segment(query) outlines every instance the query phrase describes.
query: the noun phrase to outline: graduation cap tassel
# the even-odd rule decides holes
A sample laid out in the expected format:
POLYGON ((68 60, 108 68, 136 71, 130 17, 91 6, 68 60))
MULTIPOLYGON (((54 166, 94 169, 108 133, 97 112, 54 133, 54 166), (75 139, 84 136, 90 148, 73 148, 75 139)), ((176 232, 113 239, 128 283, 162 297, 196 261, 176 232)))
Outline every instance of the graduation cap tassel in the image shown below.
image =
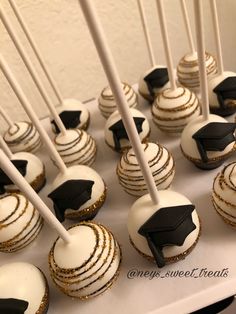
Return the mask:
POLYGON ((167 64, 168 72, 168 74, 170 82, 171 90, 176 90, 177 88, 175 79, 173 62, 169 41, 168 35, 167 33, 166 20, 164 12, 162 0, 156 0, 157 8, 160 24, 161 32, 164 46, 167 64))
POLYGON ((194 44, 191 28, 188 14, 186 6, 186 1, 184 0, 180 0, 181 9, 184 21, 184 23, 188 39, 189 45, 191 52, 191 53, 195 53, 196 50, 194 44))
POLYGON ((219 22, 218 17, 217 9, 215 0, 210 0, 211 11, 212 15, 213 27, 215 40, 216 46, 217 55, 217 59, 218 75, 222 75, 224 71, 223 59, 222 54, 222 48, 220 36, 219 22))
POLYGON ((65 135, 66 133, 66 129, 63 123, 58 114, 56 109, 53 104, 38 75, 31 61, 25 50, 23 45, 18 38, 14 29, 3 8, 0 3, 0 17, 5 27, 15 46, 31 76, 42 97, 46 104, 52 115, 56 121, 59 128, 62 134, 65 135))
POLYGON ((47 147, 61 172, 62 173, 66 173, 67 169, 62 159, 57 151, 51 142, 51 141, 46 132, 42 126, 37 116, 33 110, 30 104, 21 88, 7 64, 5 60, 1 54, 0 55, 0 67, 5 76, 16 95, 25 110, 37 129, 40 135, 43 139, 47 147))
POLYGON ((141 142, 136 129, 135 124, 133 119, 123 91, 117 70, 102 27, 94 8, 93 2, 90 0, 79 0, 81 7, 85 17, 98 53, 105 72, 107 76, 109 83, 113 93, 120 113, 129 138, 130 140, 137 158, 142 172, 146 182, 150 195, 154 204, 159 204, 159 195, 147 160, 142 147, 141 142))
POLYGON ((202 7, 202 1, 200 0, 195 0, 194 3, 195 23, 196 29, 197 47, 197 51, 199 62, 200 84, 201 98, 202 110, 202 114, 205 121, 209 120, 209 100, 208 95, 207 76, 206 72, 205 53, 204 32, 203 28, 202 7))
POLYGON ((139 10, 141 20, 144 34, 148 51, 149 55, 150 62, 152 67, 154 67, 156 64, 153 48, 151 42, 150 36, 148 28, 146 16, 144 11, 143 2, 142 0, 137 0, 137 2, 139 10))
POLYGON ((54 228, 62 239, 67 243, 69 243, 71 238, 70 234, 68 232, 56 218, 50 210, 33 189, 29 184, 17 170, 1 149, 0 150, 0 167, 7 175, 12 181, 25 195, 34 206, 40 213, 52 228, 54 228))
POLYGON ((45 74, 60 104, 63 102, 63 98, 59 89, 48 68, 40 52, 39 48, 36 43, 28 27, 25 22, 23 17, 20 12, 14 0, 8 0, 9 3, 12 8, 14 13, 20 24, 31 46, 31 47, 35 54, 45 74))

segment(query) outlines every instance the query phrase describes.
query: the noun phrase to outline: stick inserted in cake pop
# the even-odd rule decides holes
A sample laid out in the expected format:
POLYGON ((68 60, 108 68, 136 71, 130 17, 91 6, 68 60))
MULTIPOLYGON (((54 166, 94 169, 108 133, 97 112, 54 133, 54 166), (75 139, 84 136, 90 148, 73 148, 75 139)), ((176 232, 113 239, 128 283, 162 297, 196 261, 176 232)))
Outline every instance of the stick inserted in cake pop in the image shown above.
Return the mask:
POLYGON ((200 108, 198 99, 196 95, 187 88, 183 87, 177 87, 175 78, 175 74, 173 64, 173 60, 167 30, 166 19, 163 6, 163 2, 160 0, 156 0, 158 14, 165 53, 170 81, 170 87, 158 94, 156 99, 153 104, 152 109, 153 120, 159 129, 165 132, 175 134, 182 132, 183 128, 193 119, 197 117, 200 113, 200 108))
POLYGON ((184 0, 180 0, 181 8, 183 16, 184 22, 185 27, 189 44, 190 51, 191 53, 195 53, 196 51, 194 44, 194 42, 191 28, 188 14, 186 5, 186 1, 184 0))
POLYGON ((12 159, 13 158, 13 154, 6 143, 1 135, 0 136, 0 146, 9 159, 12 159))
POLYGON ((41 81, 34 67, 25 50, 23 45, 18 38, 14 29, 4 10, 2 6, 0 4, 0 17, 12 40, 23 61, 29 72, 33 80, 39 91, 47 106, 54 118, 62 134, 66 134, 66 129, 61 119, 58 114, 56 109, 52 103, 50 98, 41 81))
POLYGON ((56 218, 45 204, 38 195, 31 187, 23 177, 17 170, 6 156, 0 148, 0 166, 4 171, 10 178, 20 189, 40 213, 52 228, 54 228, 62 239, 67 243, 70 243, 70 239, 71 237, 69 233, 56 218))

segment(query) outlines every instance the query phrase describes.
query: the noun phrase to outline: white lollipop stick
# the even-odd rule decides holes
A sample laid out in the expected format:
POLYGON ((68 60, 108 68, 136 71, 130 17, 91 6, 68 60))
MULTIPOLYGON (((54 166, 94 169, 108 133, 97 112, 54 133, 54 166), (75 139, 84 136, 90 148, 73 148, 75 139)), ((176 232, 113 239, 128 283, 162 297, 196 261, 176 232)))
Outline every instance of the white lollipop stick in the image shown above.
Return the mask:
POLYGON ((63 134, 66 134, 66 129, 63 123, 58 114, 56 109, 52 103, 50 98, 47 93, 38 75, 23 46, 19 40, 13 27, 8 18, 1 5, 0 6, 0 17, 15 46, 21 57, 31 76, 40 93, 56 122, 58 126, 58 127, 63 134))
POLYGON ((48 68, 41 54, 40 50, 35 41, 28 27, 25 22, 23 17, 20 12, 19 9, 14 0, 8 0, 8 1, 12 8, 18 21, 20 24, 30 44, 40 64, 54 92, 57 97, 60 104, 62 104, 63 100, 63 98, 57 85, 48 68))
POLYGON ((123 122, 132 145, 140 166, 142 172, 148 188, 150 195, 154 204, 159 204, 159 197, 157 189, 148 162, 144 153, 140 139, 125 96, 122 89, 121 84, 117 70, 102 27, 95 10, 92 1, 88 0, 79 0, 82 9, 95 44, 102 64, 108 80, 116 101, 118 109, 121 115, 123 122))
POLYGON ((224 70, 223 60, 222 53, 222 49, 220 35, 219 23, 217 9, 215 0, 210 0, 211 9, 213 22, 213 27, 215 40, 217 53, 217 58, 218 64, 217 62, 218 70, 218 74, 221 75, 223 74, 224 70))
POLYGON ((205 50, 204 35, 202 13, 202 1, 200 0, 195 0, 194 3, 195 22, 197 43, 197 51, 199 63, 200 85, 201 97, 202 109, 202 113, 204 120, 208 120, 209 118, 209 101, 208 94, 207 75, 206 71, 205 54, 205 50))
POLYGON ((142 24, 144 34, 148 51, 151 65, 153 68, 156 64, 153 48, 151 42, 150 36, 148 28, 146 16, 144 11, 143 2, 142 0, 137 0, 140 16, 142 24))
POLYGON ((169 81, 170 79, 171 90, 173 90, 177 89, 174 72, 173 60, 172 57, 171 52, 168 35, 167 33, 166 20, 164 12, 162 0, 156 0, 158 11, 157 9, 159 18, 161 31, 164 47, 166 58, 168 71, 169 81))
POLYGON ((54 228, 62 239, 68 244, 72 238, 68 232, 56 218, 34 190, 14 166, 0 148, 0 166, 3 170, 9 177, 12 181, 21 191, 34 206, 40 213, 52 228, 54 228))
POLYGON ((0 67, 5 76, 12 88, 23 107, 34 124, 45 143, 48 149, 56 163, 62 173, 66 173, 67 169, 62 159, 57 151, 53 145, 49 137, 44 129, 41 124, 40 121, 35 113, 32 108, 30 104, 20 86, 16 80, 13 74, 1 54, 0 55, 0 67))
POLYGON ((0 146, 9 159, 12 159, 13 157, 13 155, 11 151, 1 135, 0 136, 0 146))
POLYGON ((13 121, 12 120, 6 112, 1 106, 0 109, 0 114, 3 118, 10 128, 15 126, 13 121))
POLYGON ((194 44, 191 28, 188 14, 186 5, 186 1, 184 0, 180 0, 181 8, 184 20, 185 27, 189 44, 189 46, 192 54, 193 53, 196 51, 194 44))

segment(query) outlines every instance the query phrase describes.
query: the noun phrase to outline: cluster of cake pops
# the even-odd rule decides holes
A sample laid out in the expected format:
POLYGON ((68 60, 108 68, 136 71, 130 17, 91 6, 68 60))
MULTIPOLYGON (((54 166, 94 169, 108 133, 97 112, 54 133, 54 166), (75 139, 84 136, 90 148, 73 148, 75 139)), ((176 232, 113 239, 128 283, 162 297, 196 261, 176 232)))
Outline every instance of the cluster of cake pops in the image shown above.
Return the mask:
MULTIPOLYGON (((53 282, 66 295, 84 300, 99 295, 108 289, 118 277, 122 255, 120 246, 111 231, 101 224, 92 221, 105 201, 107 189, 105 182, 95 170, 89 167, 95 160, 97 150, 95 141, 85 130, 89 124, 89 113, 81 103, 72 99, 63 100, 60 93, 45 64, 33 38, 28 29, 13 0, 9 1, 60 103, 58 111, 54 106, 4 11, 0 5, 0 16, 42 97, 52 115, 52 128, 56 135, 52 142, 45 130, 4 58, 0 54, 0 68, 27 114, 32 122, 13 123, 6 113, 1 109, 1 114, 10 127, 4 136, 0 138, 0 190, 3 195, 0 199, 0 208, 5 208, 0 213, 0 252, 14 252, 22 249, 33 241, 41 231, 44 219, 59 234, 49 252, 49 268, 53 282), (31 154, 41 146, 41 139, 59 171, 50 188, 49 198, 53 201, 55 216, 37 194, 45 183, 45 168, 40 159, 31 154), (76 219, 78 223, 66 230, 61 223, 67 218, 76 219), (25 135, 30 136, 24 143, 25 135)), ((120 183, 126 192, 138 198, 129 210, 127 224, 131 245, 144 257, 155 262, 158 267, 184 259, 193 249, 199 240, 201 229, 200 220, 194 204, 185 196, 170 189, 175 173, 175 162, 170 152, 160 144, 148 142, 150 128, 147 118, 135 108, 138 102, 136 92, 127 84, 121 82, 103 30, 91 0, 80 1, 80 4, 110 86, 105 88, 99 98, 99 108, 102 114, 107 120, 105 126, 105 140, 108 146, 122 154, 117 167, 117 175, 120 183)), ((209 59, 205 54, 201 1, 195 3, 195 16, 197 37, 197 53, 193 45, 184 1, 181 2, 193 55, 196 60, 186 57, 194 66, 194 73, 197 61, 198 78, 192 80, 193 84, 186 84, 186 76, 180 77, 183 73, 181 60, 178 71, 180 87, 176 83, 162 0, 156 0, 167 64, 167 68, 156 66, 148 32, 142 1, 138 0, 139 9, 153 69, 140 80, 139 93, 153 102, 152 109, 153 120, 160 130, 169 133, 181 133, 181 148, 184 155, 198 167, 204 169, 212 169, 221 165, 235 150, 235 123, 229 123, 223 118, 209 113, 209 108, 207 74, 215 73, 215 60, 211 61, 214 65, 208 65, 209 59), (200 81, 201 99, 201 112, 199 100, 192 89, 197 88, 200 81)), ((0 266, 0 273, 4 279, 0 284, 4 289, 0 289, 0 308, 6 313, 16 309, 24 313, 47 313, 49 299, 47 280, 40 270, 25 262, 0 266), (16 278, 26 289, 21 293, 13 287, 16 278), (37 283, 37 289, 32 289, 32 283, 37 283), (27 277, 21 277, 26 271, 27 277)), ((232 202, 236 184, 235 178, 236 170, 235 163, 231 163, 215 178, 212 195, 214 207, 224 221, 231 225, 236 226, 235 206, 232 202)), ((219 77, 232 77, 224 74, 222 65, 213 92, 220 92, 221 107, 232 107, 233 97, 228 87, 232 86, 232 82, 227 83, 227 90, 221 90, 226 81, 218 81, 219 77)), ((214 0, 212 0, 212 9, 216 32, 218 32, 217 14, 214 0)))

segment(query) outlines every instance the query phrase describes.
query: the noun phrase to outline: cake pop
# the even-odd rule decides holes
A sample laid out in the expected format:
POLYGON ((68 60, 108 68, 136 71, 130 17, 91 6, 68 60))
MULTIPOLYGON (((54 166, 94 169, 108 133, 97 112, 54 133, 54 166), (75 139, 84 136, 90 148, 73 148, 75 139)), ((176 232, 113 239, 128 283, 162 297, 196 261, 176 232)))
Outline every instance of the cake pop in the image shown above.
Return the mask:
MULTIPOLYGON (((117 106, 115 102, 114 96, 112 93, 111 88, 107 85, 102 91, 98 99, 98 105, 100 110, 102 114, 105 118, 109 118, 109 117, 113 112, 117 110, 117 106)), ((126 96, 128 104, 128 105, 132 108, 136 107, 138 103, 138 99, 137 95, 133 89, 129 84, 122 82, 122 87, 126 96)))
POLYGON ((47 280, 45 276, 41 270, 32 264, 21 262, 16 263, 11 263, 0 266, 0 312, 3 314, 19 313, 32 314, 46 314, 48 309, 49 303, 49 290, 47 280))
POLYGON ((41 146, 40 136, 35 128, 32 123, 27 121, 23 121, 13 122, 6 112, 0 106, 0 113, 8 125, 8 129, 4 134, 4 139, 14 153, 23 151, 26 152, 30 152, 34 153, 34 152, 38 151, 41 146))
POLYGON ((13 194, 6 194, 0 197, 0 252, 9 253, 17 251, 22 249, 31 243, 37 237, 41 230, 43 226, 43 220, 38 212, 31 203, 27 200, 25 196, 19 193, 13 194))
MULTIPOLYGON (((38 46, 37 45, 34 38, 29 29, 15 1, 13 0, 8 0, 9 3, 29 43, 36 56, 41 67, 50 84, 51 87, 55 94, 60 105, 57 109, 59 115, 62 121, 66 128, 66 129, 75 128, 83 129, 87 129, 89 124, 90 116, 88 109, 79 101, 75 99, 63 99, 62 95, 47 65, 46 64, 38 46)), ((59 129, 55 120, 52 120, 52 128, 55 133, 59 133, 59 129)))
POLYGON ((181 148, 184 156, 194 163, 198 167, 204 169, 212 169, 220 166, 223 162, 235 149, 235 138, 234 133, 236 126, 234 123, 229 123, 221 117, 209 114, 209 106, 207 86, 206 67, 204 60, 204 37, 203 30, 202 13, 197 10, 200 8, 195 8, 195 14, 197 38, 197 44, 199 63, 200 78, 202 106, 202 115, 188 124, 182 132, 181 141, 181 148))
POLYGON ((158 12, 165 51, 167 61, 169 78, 171 87, 161 92, 157 97, 152 106, 152 110, 153 120, 159 129, 165 132, 170 133, 180 133, 189 122, 200 114, 200 108, 198 99, 195 94, 185 87, 177 87, 174 76, 173 62, 167 32, 165 17, 164 12, 160 12, 158 9, 158 12))
POLYGON ((228 116, 236 112, 236 73, 228 71, 224 71, 224 67, 222 53, 219 25, 216 3, 215 0, 210 1, 211 6, 211 10, 213 22, 213 27, 217 53, 218 71, 216 75, 209 80, 208 84, 208 88, 210 109, 212 113, 220 114, 218 115, 223 116, 228 116))
POLYGON ((220 216, 223 220, 225 222, 229 225, 236 227, 236 205, 235 201, 236 185, 236 162, 232 162, 224 167, 217 175, 214 180, 213 184, 212 197, 212 201, 215 209, 220 216))
POLYGON ((55 211, 60 219, 63 220, 66 215, 66 209, 73 211, 73 218, 77 217, 77 218, 82 220, 89 219, 95 215, 104 202, 106 197, 106 187, 104 182, 95 171, 86 166, 78 165, 70 167, 66 167, 66 166, 59 154, 53 145, 49 137, 40 122, 37 116, 33 110, 20 86, 14 77, 4 58, 0 54, 0 67, 1 69, 22 105, 34 124, 43 140, 49 152, 51 157, 57 165, 60 171, 60 172, 55 179, 52 184, 53 189, 50 194, 56 201, 58 198, 58 192, 59 190, 60 202, 60 207, 59 209, 57 200, 54 204, 55 211), (90 190, 86 193, 85 189, 90 187, 87 184, 92 185, 90 190), (93 176, 88 180, 87 174, 91 174, 93 176), (92 196, 96 195, 96 199, 92 196), (89 207, 86 206, 89 202, 89 207), (87 201, 91 198, 91 201, 87 201))
POLYGON ((141 227, 143 227, 141 231, 143 239, 144 248, 140 248, 143 254, 149 246, 151 251, 150 255, 153 255, 158 266, 163 267, 167 261, 162 251, 164 245, 171 243, 172 253, 170 257, 172 261, 176 261, 176 256, 179 246, 184 247, 183 253, 177 257, 183 257, 191 250, 198 240, 200 229, 198 216, 191 202, 183 196, 171 191, 164 191, 158 192, 150 169, 145 155, 142 146, 135 124, 122 89, 117 71, 108 45, 101 24, 90 0, 84 1, 80 0, 80 4, 88 25, 106 74, 116 100, 117 105, 121 115, 127 132, 131 142, 147 185, 150 194, 144 196, 135 203, 136 211, 133 206, 129 215, 128 226, 132 225, 135 235, 131 237, 135 246, 136 241, 138 221, 141 227), (159 212, 161 216, 160 222, 151 226, 151 232, 155 234, 157 226, 159 230, 166 227, 171 229, 171 234, 168 240, 168 232, 166 232, 166 237, 159 236, 157 241, 156 236, 148 235, 149 229, 147 225, 149 218, 159 216, 159 212), (140 201, 146 198, 150 200, 149 203, 140 201), (136 205, 142 203, 139 209, 136 205))
POLYGON ((151 69, 147 70, 139 79, 138 88, 140 95, 151 103, 153 102, 158 93, 165 89, 170 87, 169 81, 168 72, 166 67, 162 65, 156 65, 153 49, 148 28, 147 21, 144 9, 142 0, 137 0, 143 30, 147 48, 151 65, 151 69))
POLYGON ((100 294, 109 288, 113 282, 118 276, 121 258, 121 252, 118 244, 111 233, 104 226, 90 222, 88 223, 84 222, 78 225, 73 226, 67 231, 60 223, 45 204, 6 157, 0 149, 0 165, 11 179, 34 205, 45 219, 58 233, 60 237, 56 240, 51 249, 49 255, 49 264, 51 276, 53 280, 62 291, 67 295, 79 298, 86 299, 100 294))
MULTIPOLYGON (((71 132, 67 131, 58 113, 46 91, 33 65, 22 44, 18 38, 14 29, 7 17, 3 9, 0 6, 0 16, 15 46, 21 57, 31 76, 34 82, 46 104, 54 119, 57 126, 60 131, 59 135, 57 135, 55 139, 57 140, 58 137, 60 137, 60 143, 64 143, 62 144, 65 145, 71 146, 71 132)), ((78 151, 81 149, 79 141, 75 141, 73 145, 72 151, 68 153, 72 153, 76 150, 78 151)), ((95 160, 96 150, 93 151, 94 157, 93 155, 93 160, 95 160)))
MULTIPOLYGON (((177 71, 178 81, 184 86, 197 92, 200 86, 198 56, 195 48, 191 29, 185 0, 180 0, 181 8, 189 44, 190 52, 183 56, 180 61, 177 67, 177 71)), ((217 71, 217 64, 216 60, 214 56, 207 52, 206 51, 205 56, 206 70, 208 78, 211 78, 217 71)))
MULTIPOLYGON (((156 184, 156 185, 160 190, 169 188, 171 184, 174 177, 175 171, 175 164, 172 156, 170 152, 164 147, 159 144, 149 142, 142 145, 143 149, 156 184)), ((125 191, 130 194, 136 196, 142 196, 148 192, 147 187, 137 160, 133 149, 131 148, 123 153, 117 166, 117 170, 116 170, 119 182, 125 191)))
MULTIPOLYGON (((13 163, 25 178, 27 182, 31 185, 36 192, 39 192, 44 186, 46 182, 45 173, 45 169, 44 165, 40 159, 34 155, 26 152, 21 152, 13 154, 3 139, 0 134, 0 146, 8 157, 13 163)), ((0 170, 0 190, 3 194, 6 190, 6 192, 15 192, 19 191, 17 187, 13 185, 10 179, 0 170)))
MULTIPOLYGON (((120 113, 116 110, 108 119, 105 125, 105 140, 108 146, 118 152, 121 152, 131 147, 130 141, 124 126, 120 113)), ((150 133, 150 127, 147 118, 139 111, 135 109, 131 109, 131 113, 134 121, 142 143, 147 141, 150 133)))

